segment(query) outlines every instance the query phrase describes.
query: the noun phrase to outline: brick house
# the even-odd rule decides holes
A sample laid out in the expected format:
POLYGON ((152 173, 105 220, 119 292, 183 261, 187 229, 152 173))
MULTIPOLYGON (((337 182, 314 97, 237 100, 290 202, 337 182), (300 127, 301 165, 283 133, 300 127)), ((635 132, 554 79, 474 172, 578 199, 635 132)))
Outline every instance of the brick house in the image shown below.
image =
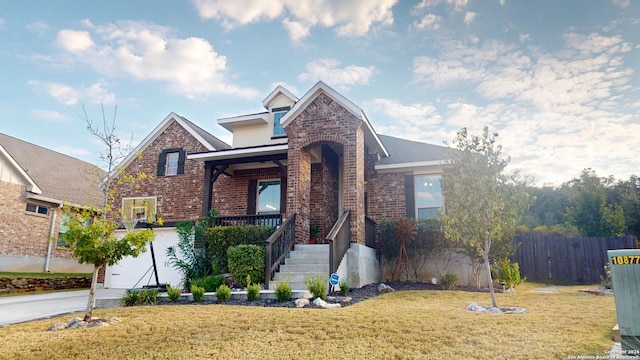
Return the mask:
POLYGON ((0 134, 0 205, 0 271, 15 272, 91 272, 93 267, 79 264, 60 236, 64 232, 62 208, 63 203, 74 205, 79 207, 98 204, 102 195, 97 186, 98 180, 104 176, 104 172, 94 165, 54 151, 20 140, 4 134, 0 134))
MULTIPOLYGON (((176 114, 170 114, 134 151, 142 157, 132 155, 123 163, 125 167, 156 174, 155 178, 146 179, 138 189, 131 187, 122 189, 117 199, 126 211, 143 201, 156 206, 158 215, 169 225, 180 220, 193 220, 215 209, 219 212, 218 224, 263 224, 279 226, 267 249, 267 269, 273 265, 265 282, 277 283, 290 252, 308 249, 311 231, 318 232, 317 249, 327 248, 327 268, 319 271, 323 276, 334 271, 349 279, 350 285, 359 287, 377 280, 379 276, 379 264, 374 250, 375 222, 406 217, 435 217, 444 204, 440 188, 439 177, 447 160, 447 148, 378 134, 374 130, 362 109, 322 82, 318 82, 302 98, 298 98, 282 86, 278 86, 261 102, 266 111, 219 119, 217 123, 233 134, 232 146, 227 145, 176 114), (337 243, 344 243, 343 250, 338 249, 337 243)), ((288 278, 298 276, 287 268, 288 278)))

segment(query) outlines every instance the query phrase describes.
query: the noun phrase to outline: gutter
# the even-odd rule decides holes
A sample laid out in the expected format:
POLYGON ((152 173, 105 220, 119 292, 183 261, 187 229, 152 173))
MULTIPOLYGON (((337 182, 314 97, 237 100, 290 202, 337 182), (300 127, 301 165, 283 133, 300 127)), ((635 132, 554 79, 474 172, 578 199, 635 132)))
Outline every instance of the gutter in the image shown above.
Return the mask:
POLYGON ((50 272, 50 263, 52 248, 53 238, 54 234, 57 215, 57 210, 62 208, 62 204, 59 204, 57 208, 52 208, 53 212, 52 213, 50 225, 49 238, 46 256, 45 261, 45 272, 50 272))

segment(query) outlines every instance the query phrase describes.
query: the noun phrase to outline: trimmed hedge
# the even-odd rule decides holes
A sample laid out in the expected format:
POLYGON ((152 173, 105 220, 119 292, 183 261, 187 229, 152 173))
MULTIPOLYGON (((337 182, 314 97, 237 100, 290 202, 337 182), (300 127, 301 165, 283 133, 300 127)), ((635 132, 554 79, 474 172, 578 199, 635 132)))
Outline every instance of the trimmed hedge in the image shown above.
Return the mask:
POLYGON ((237 246, 228 247, 228 260, 229 270, 236 282, 244 287, 248 287, 247 280, 248 275, 254 282, 264 278, 265 264, 265 248, 255 245, 239 245, 237 246))
MULTIPOLYGON (((227 252, 230 247, 240 245, 256 245, 265 248, 266 240, 275 232, 275 228, 262 226, 250 225, 246 226, 213 227, 206 230, 206 234, 208 247, 208 254, 212 262, 220 272, 224 273, 229 271, 227 256, 227 252)), ((264 277, 263 275, 255 279, 260 279, 264 277)), ((239 280, 245 281, 244 277, 239 280)), ((264 260, 262 265, 264 268, 264 260)))
MULTIPOLYGON (((407 254, 425 254, 439 251, 446 247, 446 243, 441 229, 441 222, 437 219, 409 219, 415 222, 416 226, 416 236, 413 242, 406 245, 407 254)), ((400 242, 395 238, 393 230, 397 220, 386 220, 379 223, 380 235, 380 249, 383 256, 387 259, 393 259, 397 256, 400 246, 400 242)))

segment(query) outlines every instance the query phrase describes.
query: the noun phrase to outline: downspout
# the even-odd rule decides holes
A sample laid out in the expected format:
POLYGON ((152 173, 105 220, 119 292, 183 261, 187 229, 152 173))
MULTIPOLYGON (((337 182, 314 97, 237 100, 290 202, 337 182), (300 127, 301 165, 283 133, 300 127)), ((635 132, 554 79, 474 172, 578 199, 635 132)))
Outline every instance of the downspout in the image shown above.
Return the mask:
POLYGON ((50 225, 49 239, 45 261, 45 272, 50 272, 50 263, 52 247, 54 233, 55 229, 57 210, 58 209, 62 208, 62 205, 58 205, 58 207, 54 208, 52 208, 52 213, 50 225))

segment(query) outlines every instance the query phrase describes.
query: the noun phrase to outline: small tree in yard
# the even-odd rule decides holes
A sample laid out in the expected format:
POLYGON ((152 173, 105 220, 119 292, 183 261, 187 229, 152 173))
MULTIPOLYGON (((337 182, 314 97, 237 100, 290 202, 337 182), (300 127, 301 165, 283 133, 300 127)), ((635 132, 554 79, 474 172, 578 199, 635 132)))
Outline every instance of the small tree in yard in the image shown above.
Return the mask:
MULTIPOLYGON (((121 218, 120 209, 113 209, 109 204, 113 201, 117 186, 127 182, 133 183, 146 177, 145 173, 133 174, 125 174, 123 169, 116 170, 117 162, 124 157, 124 152, 117 153, 121 143, 115 134, 115 109, 113 121, 109 124, 105 116, 104 107, 102 107, 102 126, 93 124, 84 110, 84 119, 91 134, 97 137, 106 149, 100 156, 105 164, 107 175, 101 182, 102 198, 97 201, 98 206, 90 205, 80 211, 67 205, 64 210, 68 216, 64 224, 67 228, 64 238, 70 246, 74 255, 80 263, 93 265, 94 267, 89 297, 84 320, 90 323, 97 284, 98 271, 102 266, 113 265, 126 256, 136 257, 146 250, 146 244, 154 240, 154 233, 152 229, 134 230, 136 219, 121 218), (128 224, 126 234, 118 239, 114 232, 118 227, 120 220, 128 224)), ((148 214, 152 218, 156 214, 148 214)))
POLYGON ((482 136, 469 135, 466 128, 462 128, 457 134, 454 144, 457 151, 451 151, 451 164, 444 171, 442 179, 442 187, 446 205, 446 214, 443 218, 443 232, 448 239, 461 244, 473 260, 478 253, 482 258, 489 286, 492 305, 497 307, 491 276, 490 265, 492 242, 511 242, 515 230, 529 201, 525 188, 526 183, 515 176, 507 176, 502 173, 510 159, 501 157, 501 146, 495 144, 497 133, 489 135, 488 128, 484 127, 482 136))

